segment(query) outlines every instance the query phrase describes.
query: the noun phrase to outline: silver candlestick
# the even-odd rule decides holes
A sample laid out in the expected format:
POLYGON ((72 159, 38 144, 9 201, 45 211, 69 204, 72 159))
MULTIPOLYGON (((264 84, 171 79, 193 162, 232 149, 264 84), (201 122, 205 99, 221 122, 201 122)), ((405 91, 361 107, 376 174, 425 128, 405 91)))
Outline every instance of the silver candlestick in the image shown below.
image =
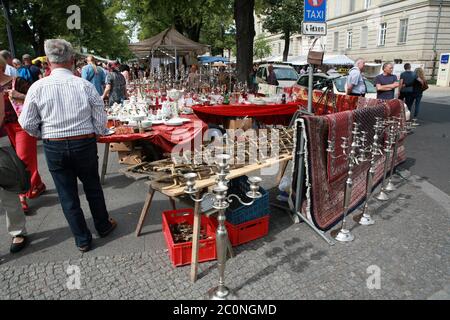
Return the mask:
MULTIPOLYGON (((350 230, 346 228, 346 219, 349 212, 352 193, 353 185, 353 170, 354 166, 359 164, 357 153, 360 147, 360 143, 359 138, 360 133, 358 129, 359 124, 355 123, 353 125, 354 127, 352 133, 352 142, 349 148, 348 142, 348 138, 342 137, 343 142, 341 146, 343 150, 343 155, 347 158, 349 170, 348 171, 345 189, 344 197, 344 201, 343 212, 344 214, 340 230, 335 237, 336 240, 340 242, 349 242, 354 240, 354 236, 351 234, 350 230), (347 151, 350 147, 350 152, 348 153, 347 151)), ((331 144, 327 150, 329 152, 333 152, 333 143, 329 141, 330 145, 331 144)))
POLYGON ((363 208, 361 217, 358 223, 362 225, 373 225, 375 222, 370 215, 369 210, 369 200, 371 199, 373 187, 373 178, 375 174, 377 156, 381 156, 382 154, 381 146, 378 143, 381 134, 384 128, 382 120, 379 118, 377 118, 377 121, 374 127, 375 133, 372 146, 370 148, 370 155, 371 153, 370 161, 371 165, 367 175, 367 180, 366 199, 363 208))
MULTIPOLYGON (((253 204, 255 200, 262 196, 259 190, 262 179, 258 177, 250 177, 248 181, 250 185, 250 191, 245 194, 250 198, 251 202, 243 202, 239 196, 234 194, 228 194, 228 180, 225 179, 228 172, 230 156, 221 154, 216 157, 216 163, 219 169, 219 173, 217 181, 217 185, 213 188, 213 193, 215 200, 212 207, 218 211, 218 227, 216 231, 216 242, 219 277, 219 282, 218 286, 213 288, 208 291, 209 298, 215 300, 225 300, 231 298, 233 295, 231 291, 225 284, 225 271, 229 239, 225 223, 226 218, 225 211, 233 200, 233 198, 237 199, 242 205, 249 206, 253 204)), ((197 199, 192 196, 198 192, 195 186, 195 180, 197 176, 195 173, 189 173, 184 175, 186 182, 185 193, 189 195, 194 202, 201 202, 207 197, 212 193, 205 194, 201 199, 197 199)))
POLYGON ((383 174, 383 178, 380 191, 376 198, 381 201, 385 201, 389 200, 389 198, 387 194, 386 185, 387 184, 385 184, 388 172, 389 164, 393 146, 395 142, 395 130, 393 127, 394 122, 392 121, 387 121, 388 127, 388 137, 386 141, 385 142, 385 146, 384 150, 386 158, 385 161, 383 174))
POLYGON ((398 158, 398 153, 399 141, 402 134, 406 134, 407 130, 405 126, 402 126, 401 122, 401 118, 396 118, 396 126, 395 124, 396 131, 395 140, 394 151, 392 159, 392 163, 391 168, 389 180, 387 185, 386 188, 387 191, 394 191, 397 189, 393 183, 392 181, 393 175, 398 158))

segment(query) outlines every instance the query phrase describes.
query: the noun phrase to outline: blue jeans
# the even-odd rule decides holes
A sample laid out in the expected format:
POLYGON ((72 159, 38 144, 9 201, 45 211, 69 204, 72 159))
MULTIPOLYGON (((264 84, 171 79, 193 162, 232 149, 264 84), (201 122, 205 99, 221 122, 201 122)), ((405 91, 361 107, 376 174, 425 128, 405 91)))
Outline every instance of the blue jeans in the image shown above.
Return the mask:
POLYGON ((98 172, 98 164, 97 145, 95 137, 90 139, 59 141, 54 141, 44 140, 44 149, 48 167, 54 181, 65 217, 75 238, 75 242, 78 247, 89 245, 92 240, 92 235, 87 226, 80 204, 77 177, 82 182, 83 186, 93 219, 96 230, 100 233, 103 233, 111 227, 98 172))
POLYGON ((413 118, 417 118, 420 110, 420 106, 423 95, 421 93, 420 95, 416 95, 415 98, 415 103, 414 114, 413 118))
POLYGON ((415 95, 412 93, 403 93, 403 94, 405 101, 406 104, 409 110, 411 111, 412 107, 414 103, 415 95))

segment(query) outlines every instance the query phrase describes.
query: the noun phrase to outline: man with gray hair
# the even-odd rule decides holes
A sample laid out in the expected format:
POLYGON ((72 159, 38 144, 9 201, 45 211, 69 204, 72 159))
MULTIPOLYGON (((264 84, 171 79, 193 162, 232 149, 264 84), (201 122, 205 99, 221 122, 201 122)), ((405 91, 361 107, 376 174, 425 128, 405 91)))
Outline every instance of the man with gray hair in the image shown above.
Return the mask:
POLYGON ((13 65, 13 61, 12 56, 10 52, 6 50, 2 50, 1 52, 0 50, 0 56, 2 56, 7 63, 5 71, 5 75, 13 77, 17 77, 17 71, 15 67, 13 65))
POLYGON ((399 87, 397 76, 393 74, 393 63, 384 63, 383 68, 383 73, 377 76, 374 82, 376 86, 377 92, 377 99, 388 100, 394 99, 395 95, 395 89, 399 87))
POLYGON ((365 61, 362 59, 358 59, 355 63, 354 67, 350 70, 347 79, 347 94, 353 96, 360 96, 364 97, 367 91, 365 82, 362 73, 364 69, 365 65, 365 61))
POLYGON ((42 136, 47 163, 56 187, 64 214, 75 238, 75 242, 80 251, 85 252, 91 250, 92 236, 87 226, 80 204, 77 183, 77 177, 82 183, 94 222, 95 227, 100 237, 106 237, 118 224, 110 218, 107 210, 98 172, 98 162, 96 136, 109 134, 106 126, 107 118, 104 108, 104 104, 94 86, 86 80, 73 75, 74 53, 72 46, 69 42, 61 39, 46 40, 44 45, 49 65, 52 71, 51 75, 42 79, 31 86, 25 100, 23 111, 19 118, 22 128, 34 136, 42 136))

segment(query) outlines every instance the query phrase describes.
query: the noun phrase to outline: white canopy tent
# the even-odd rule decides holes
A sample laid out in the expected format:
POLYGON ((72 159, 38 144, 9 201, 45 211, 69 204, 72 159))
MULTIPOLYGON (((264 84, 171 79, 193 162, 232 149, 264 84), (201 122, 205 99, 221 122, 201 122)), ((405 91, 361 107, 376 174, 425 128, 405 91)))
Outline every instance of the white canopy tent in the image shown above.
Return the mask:
POLYGON ((297 56, 288 59, 288 63, 298 66, 303 65, 307 65, 307 56, 297 56))
POLYGON ((325 55, 324 57, 323 64, 326 65, 354 65, 355 61, 351 59, 345 55, 325 55))
MULTIPOLYGON (((329 55, 325 54, 324 56, 323 65, 354 65, 354 61, 345 55, 329 55)), ((288 63, 292 64, 293 65, 306 65, 308 64, 307 60, 307 56, 297 56, 288 59, 288 63)))

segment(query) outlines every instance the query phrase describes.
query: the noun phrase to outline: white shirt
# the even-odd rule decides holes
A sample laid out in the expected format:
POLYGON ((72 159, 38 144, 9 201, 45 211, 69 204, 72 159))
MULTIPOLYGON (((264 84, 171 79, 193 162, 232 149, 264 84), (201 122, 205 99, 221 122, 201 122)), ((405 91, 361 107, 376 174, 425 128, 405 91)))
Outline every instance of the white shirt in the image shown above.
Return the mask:
POLYGON ((79 77, 74 76, 70 70, 62 68, 58 68, 53 70, 50 76, 44 78, 34 83, 30 88, 26 96, 22 113, 19 118, 19 122, 22 128, 30 134, 37 137, 41 136, 44 139, 69 137, 90 134, 105 135, 109 131, 106 127, 107 117, 102 99, 93 85, 89 82, 79 77))
POLYGON ((13 67, 7 64, 6 63, 5 73, 4 71, 5 75, 12 77, 17 77, 18 75, 17 70, 13 67))

